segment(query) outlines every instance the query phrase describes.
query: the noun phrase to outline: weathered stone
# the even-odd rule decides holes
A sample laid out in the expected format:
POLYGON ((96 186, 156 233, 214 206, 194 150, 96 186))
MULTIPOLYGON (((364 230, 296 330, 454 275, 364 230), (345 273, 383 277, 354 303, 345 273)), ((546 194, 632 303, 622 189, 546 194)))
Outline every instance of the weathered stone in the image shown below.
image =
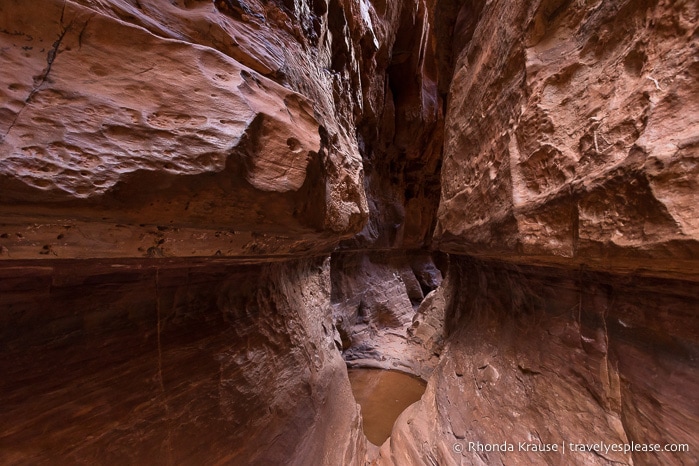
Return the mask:
POLYGON ((398 251, 391 253, 374 251, 369 253, 340 252, 333 254, 331 265, 333 318, 342 338, 343 356, 350 367, 370 367, 399 370, 427 378, 436 364, 442 327, 437 321, 441 316, 443 321, 443 306, 435 305, 434 297, 425 300, 420 284, 409 264, 419 264, 423 270, 436 269, 429 256, 423 253, 409 254, 398 251), (430 321, 424 328, 427 333, 419 333, 424 339, 416 338, 412 331, 416 326, 415 321, 430 321), (429 326, 433 326, 431 333, 427 330, 429 326))
POLYGON ((322 259, 296 263, 251 265, 171 262, 156 266, 146 259, 105 266, 90 262, 53 262, 43 267, 24 265, 1 269, 0 330, 3 413, 0 423, 0 461, 4 464, 50 463, 193 464, 307 464, 310 457, 324 464, 349 464, 365 455, 359 413, 350 391, 345 365, 333 343, 329 296, 329 266, 322 259))
MULTIPOLYGON (((441 250, 526 261, 584 264, 606 270, 650 269, 680 275, 697 271, 699 233, 693 208, 699 201, 696 142, 699 123, 699 69, 697 58, 697 5, 692 2, 639 2, 615 1, 592 4, 548 1, 480 5, 477 12, 456 26, 455 36, 476 26, 471 39, 454 50, 456 61, 447 113, 442 194, 435 237, 441 250)), ((468 2, 461 11, 473 8, 468 2)))
POLYGON ((43 0, 31 3, 9 0, 0 3, 0 397, 0 459, 1 463, 251 464, 611 464, 696 464, 699 419, 698 322, 697 128, 699 124, 698 9, 692 1, 611 0, 606 2, 418 0, 414 2, 371 0, 43 0), (402 370, 430 379, 422 401, 405 411, 381 451, 366 442, 339 351, 349 364, 402 370), (689 452, 591 453, 520 451, 519 441, 534 447, 547 443, 686 443, 689 452), (476 443, 512 445, 516 452, 471 451, 476 443))
POLYGON ((687 464, 696 459, 698 410, 699 374, 695 360, 699 352, 699 327, 696 313, 697 283, 641 277, 634 280, 589 272, 475 261, 453 256, 449 277, 443 288, 447 301, 447 344, 422 400, 404 412, 398 420, 390 441, 383 445, 377 464, 610 464, 687 464), (568 443, 599 444, 672 444, 689 446, 684 452, 571 452, 568 443), (507 442, 515 447, 513 452, 477 451, 477 443, 493 445, 507 442), (533 445, 558 444, 558 452, 520 451, 519 442, 533 445))
MULTIPOLYGON (((51 224, 91 223, 111 257, 143 256, 136 244, 109 239, 109 230, 142 224, 208 231, 208 235, 192 232, 184 236, 194 247, 195 253, 164 247, 166 255, 202 255, 204 237, 222 229, 267 235, 281 245, 277 254, 300 248, 329 250, 339 237, 359 231, 367 215, 357 143, 338 138, 338 118, 343 116, 332 100, 316 98, 319 93, 332 94, 332 78, 317 74, 324 63, 298 59, 286 66, 297 67, 297 77, 281 85, 260 73, 279 79, 268 57, 283 61, 305 45, 285 31, 267 26, 253 35, 257 23, 225 16, 210 3, 193 2, 190 9, 160 1, 142 2, 136 5, 119 2, 99 4, 43 0, 40 5, 11 1, 0 6, 0 24, 3 60, 0 119, 0 188, 0 210, 5 228, 32 223, 46 231, 37 241, 46 244, 62 232, 51 224), (244 46, 245 53, 234 53, 230 36, 221 51, 215 48, 222 40, 201 34, 207 20, 218 33, 237 31, 269 53, 251 53, 251 43, 244 46), (305 97, 300 86, 311 75, 315 89, 305 97), (258 57, 263 66, 243 57, 258 57)), ((35 252, 26 252, 12 236, 2 243, 11 258, 35 258, 35 252)), ((246 242, 236 240, 227 248, 215 248, 223 255, 247 255, 246 242)), ((47 257, 73 257, 73 251, 55 246, 47 257)), ((273 6, 263 11, 270 18, 279 9, 273 6)), ((89 241, 80 240, 79 247, 90 248, 89 241)), ((264 14, 255 21, 264 24, 264 14)))

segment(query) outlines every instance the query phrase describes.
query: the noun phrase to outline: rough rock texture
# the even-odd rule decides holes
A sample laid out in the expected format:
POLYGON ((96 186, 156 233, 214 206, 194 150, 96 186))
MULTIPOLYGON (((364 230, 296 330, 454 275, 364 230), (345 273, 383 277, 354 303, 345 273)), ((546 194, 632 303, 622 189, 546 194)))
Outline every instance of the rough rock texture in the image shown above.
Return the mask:
POLYGON ((378 96, 371 105, 364 105, 363 112, 357 122, 357 138, 364 168, 364 183, 369 209, 369 219, 362 231, 352 238, 341 242, 332 260, 334 315, 343 340, 344 356, 349 365, 399 369, 425 378, 430 374, 436 362, 440 349, 442 326, 434 317, 443 312, 439 307, 421 305, 424 296, 439 285, 441 274, 432 262, 431 255, 416 251, 430 245, 439 198, 445 90, 438 85, 442 77, 438 57, 440 42, 434 23, 436 2, 419 0, 414 2, 372 2, 377 15, 382 19, 383 31, 378 35, 380 46, 361 79, 370 79, 378 96), (432 330, 415 339, 410 329, 426 318, 434 324, 432 330), (424 263, 413 263, 422 256, 424 263))
MULTIPOLYGON (((0 128, 0 209, 3 224, 12 231, 31 222, 45 229, 34 243, 52 247, 51 257, 72 257, 76 252, 55 239, 66 222, 96 231, 106 244, 91 256, 145 256, 136 243, 108 240, 110 229, 132 227, 134 240, 140 233, 136 224, 191 229, 182 238, 167 236, 160 247, 166 255, 249 255, 253 246, 248 238, 230 237, 226 248, 211 249, 205 243, 216 230, 263 234, 280 244, 263 252, 279 254, 300 249, 330 249, 332 242, 360 230, 368 215, 352 114, 350 85, 339 80, 345 67, 330 71, 331 48, 346 37, 331 37, 327 15, 345 11, 343 5, 321 8, 313 16, 323 31, 302 33, 290 25, 296 13, 276 4, 244 4, 245 14, 229 9, 233 3, 144 1, 82 2, 44 0, 38 4, 9 0, 0 7, 0 36, 2 54, 0 128), (193 252, 169 248, 180 240, 194 244, 193 252)), ((37 250, 25 250, 12 234, 2 244, 11 258, 36 258, 37 250)), ((352 31, 367 29, 365 21, 354 25, 352 31)), ((77 246, 90 248, 89 240, 77 246)))
POLYGON ((40 0, 0 2, 0 399, 0 463, 236 464, 397 464, 696 464, 699 450, 699 331, 698 154, 699 101, 698 6, 692 0, 538 0, 530 2, 495 0, 40 0), (366 444, 338 346, 350 363, 406 370, 430 379, 423 400, 405 412, 380 454, 366 444), (649 454, 473 453, 468 442, 506 442, 687 443, 690 452, 649 454), (447 260, 427 248, 457 255, 440 285, 447 260))
POLYGON ((446 325, 449 331, 448 343, 421 401, 402 413, 376 464, 678 464, 696 464, 698 448, 697 426, 699 422, 699 370, 696 362, 699 355, 698 286, 695 282, 621 277, 605 274, 478 261, 453 257, 445 292, 448 301, 446 325), (561 451, 561 442, 586 443, 687 444, 690 450, 682 453, 590 453, 520 452, 518 442, 557 444, 561 451), (473 452, 468 449, 469 442, 514 444, 515 452, 473 452))
POLYGON ((398 369, 427 379, 437 362, 443 330, 443 306, 439 305, 434 290, 442 283, 442 275, 428 254, 417 252, 385 252, 373 251, 368 253, 340 252, 333 254, 331 263, 333 319, 338 330, 344 358, 350 366, 398 369), (427 323, 418 335, 414 333, 423 322, 427 323))
MULTIPOLYGON (((13 0, 0 4, 0 249, 2 289, 3 398, 8 400, 1 430, 3 462, 80 462, 182 463, 348 464, 365 458, 365 443, 336 349, 328 304, 329 282, 313 282, 311 265, 259 266, 254 263, 330 252, 338 242, 357 233, 372 216, 360 242, 367 246, 423 244, 429 239, 437 202, 442 103, 435 92, 434 41, 426 2, 175 0, 44 0, 30 4, 13 0), (226 262, 225 256, 246 256, 246 262, 226 262), (375 201, 370 210, 364 189, 369 189, 375 201), (185 265, 180 257, 198 257, 185 265)), ((423 267, 422 287, 413 274, 410 293, 415 304, 437 283, 423 267)), ((408 300, 401 326, 410 325, 415 306, 408 300)))
POLYGON ((698 140, 699 116, 699 8, 694 1, 630 1, 578 2, 547 0, 532 2, 464 2, 455 21, 454 70, 446 119, 442 192, 435 238, 443 251, 502 257, 529 262, 583 263, 606 270, 632 270, 640 267, 679 276, 697 271, 699 227, 695 207, 699 202, 698 140))
MULTIPOLYGON (((30 4, 13 0, 0 4, 0 257, 2 264, 3 373, 9 374, 1 392, 9 400, 0 431, 4 463, 43 461, 161 463, 297 463, 348 464, 364 461, 366 446, 334 343, 328 303, 329 283, 309 278, 314 265, 260 265, 255 263, 330 252, 338 242, 367 227, 354 243, 370 247, 424 245, 430 238, 437 204, 442 103, 436 91, 435 42, 426 2, 175 0, 44 0, 30 4), (225 256, 246 256, 245 262, 226 262, 225 256), (365 191, 374 199, 368 206, 365 191)), ((438 285, 438 271, 419 266, 411 277, 410 297, 395 295, 403 305, 401 343, 422 295, 438 285)), ((396 270, 378 265, 374 279, 390 275, 396 270)), ((372 302, 386 301, 377 289, 372 302)))
POLYGON ((440 356, 443 348, 445 335, 444 316, 445 306, 444 287, 440 286, 426 295, 424 301, 421 302, 412 320, 412 324, 407 330, 409 341, 425 348, 429 353, 431 357, 440 356))
POLYGON ((691 464, 698 462, 699 324, 699 248, 696 225, 699 86, 698 48, 699 14, 696 2, 642 1, 580 2, 552 1, 531 2, 439 1, 434 16, 451 40, 440 56, 438 66, 444 76, 453 68, 452 78, 438 81, 448 88, 440 201, 433 246, 447 252, 480 256, 483 261, 453 256, 448 279, 440 290, 446 306, 445 346, 422 401, 402 414, 390 440, 382 447, 377 464, 691 464), (469 452, 469 442, 493 443, 538 443, 634 443, 686 444, 690 451, 622 454, 509 452, 469 452))
POLYGON ((321 259, 292 263, 239 265, 167 261, 156 266, 143 260, 110 265, 61 261, 39 266, 32 263, 2 269, 0 283, 0 370, 1 374, 0 463, 10 464, 308 464, 310 457, 320 464, 351 464, 365 454, 358 409, 352 397, 345 366, 333 342, 329 295, 329 261, 321 259))
POLYGON ((365 67, 359 69, 365 100, 357 124, 357 139, 364 166, 364 188, 368 197, 369 220, 360 234, 342 244, 349 249, 383 248, 410 249, 424 247, 430 243, 439 198, 444 98, 445 93, 439 91, 438 82, 441 77, 436 58, 440 46, 433 21, 435 1, 418 0, 410 2, 374 1, 360 4, 370 12, 374 11, 377 17, 373 19, 379 46, 375 53, 367 53, 365 41, 360 43, 364 57, 372 57, 359 64, 365 67))

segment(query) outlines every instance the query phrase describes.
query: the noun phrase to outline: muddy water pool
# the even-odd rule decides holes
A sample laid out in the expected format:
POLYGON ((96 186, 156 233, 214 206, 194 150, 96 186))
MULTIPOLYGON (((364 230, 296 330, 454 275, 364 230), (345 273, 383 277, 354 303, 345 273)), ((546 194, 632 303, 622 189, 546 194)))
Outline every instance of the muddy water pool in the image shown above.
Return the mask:
POLYGON ((426 384, 422 379, 400 372, 375 369, 364 369, 352 368, 348 369, 349 377, 355 399, 360 404, 362 413, 365 434, 370 442, 379 446, 390 436, 393 425, 400 413, 413 403, 419 400, 425 390, 426 384))

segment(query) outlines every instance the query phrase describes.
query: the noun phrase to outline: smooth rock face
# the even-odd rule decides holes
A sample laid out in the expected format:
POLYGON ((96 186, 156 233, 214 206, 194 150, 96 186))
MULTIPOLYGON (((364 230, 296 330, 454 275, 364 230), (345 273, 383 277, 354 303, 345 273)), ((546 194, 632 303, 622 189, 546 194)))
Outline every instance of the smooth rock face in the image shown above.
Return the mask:
POLYGON ((0 388, 3 404, 0 419, 0 463, 14 464, 307 464, 310 457, 324 464, 352 464, 365 456, 358 409, 352 397, 345 366, 334 344, 329 307, 329 264, 321 259, 291 263, 246 265, 170 262, 157 266, 144 260, 111 266, 85 262, 56 262, 42 266, 23 265, 1 270, 0 388))
POLYGON ((646 1, 566 2, 553 0, 540 2, 466 2, 461 8, 453 36, 470 38, 454 48, 455 64, 446 119, 442 193, 435 236, 440 249, 452 252, 515 258, 530 262, 584 263, 602 269, 630 270, 638 267, 680 275, 697 271, 699 232, 695 207, 699 202, 699 169, 697 148, 699 121, 699 70, 697 32, 699 11, 696 2, 646 1))
POLYGON ((696 429, 699 424, 699 369, 696 362, 699 351, 699 330, 696 283, 654 279, 630 279, 588 272, 482 262, 453 256, 445 291, 447 298, 447 344, 422 400, 401 414, 390 440, 383 445, 377 464, 682 464, 695 463, 699 447, 696 429), (690 451, 675 453, 570 452, 562 453, 561 442, 586 443, 688 444, 690 451), (535 445, 557 443, 559 452, 520 451, 519 442, 535 445), (476 444, 514 444, 514 452, 476 451, 476 444))

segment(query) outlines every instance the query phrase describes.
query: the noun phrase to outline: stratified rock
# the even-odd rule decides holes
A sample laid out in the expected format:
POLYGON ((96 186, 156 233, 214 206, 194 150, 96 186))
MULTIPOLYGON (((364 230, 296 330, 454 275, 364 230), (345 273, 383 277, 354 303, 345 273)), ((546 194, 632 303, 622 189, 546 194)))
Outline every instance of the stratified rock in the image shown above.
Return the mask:
POLYGON ((444 161, 441 173, 442 191, 433 246, 452 254, 449 278, 440 291, 446 310, 444 350, 421 401, 402 414, 376 464, 694 464, 697 460, 699 323, 697 319, 699 268, 697 129, 699 125, 699 69, 697 37, 699 13, 695 2, 552 2, 439 2, 440 26, 451 27, 451 48, 443 51, 440 71, 453 66, 445 118, 444 161), (673 444, 683 452, 570 452, 570 443, 600 444, 673 444), (557 444, 559 452, 530 451, 544 444, 557 444), (495 447, 509 444, 515 451, 498 451, 495 447), (452 253, 482 256, 483 260, 456 256, 452 253))
MULTIPOLYGON (((164 234, 166 243, 188 242, 193 252, 158 244, 166 255, 250 255, 251 241, 232 237, 226 247, 208 248, 204 239, 223 229, 269 236, 277 248, 259 248, 251 254, 279 254, 301 249, 329 250, 334 242, 361 229, 367 215, 357 143, 347 133, 347 111, 339 107, 346 95, 333 102, 333 76, 322 72, 328 57, 316 56, 327 44, 302 52, 309 39, 274 25, 287 17, 277 5, 267 6, 257 15, 231 15, 209 2, 189 2, 177 6, 165 1, 81 3, 44 0, 39 3, 4 2, 0 9, 0 41, 4 66, 0 72, 0 154, 0 210, 6 230, 29 224, 44 228, 31 239, 32 245, 50 244, 53 252, 46 257, 76 257, 78 248, 91 248, 83 237, 75 247, 55 241, 63 224, 93 230, 102 243, 90 256, 144 256, 135 240, 140 225, 187 229, 183 236, 164 234), (129 242, 110 237, 109 230, 131 226, 129 242)), ((12 236, 2 243, 11 258, 36 258, 37 252, 12 236)))
MULTIPOLYGON (((408 293, 405 281, 395 268, 390 266, 385 258, 380 255, 357 254, 349 256, 337 253, 334 257, 337 266, 333 268, 333 301, 337 306, 348 309, 342 310, 343 320, 350 320, 352 324, 361 324, 370 325, 376 329, 400 328, 410 321, 414 312, 408 293)), ((405 271, 412 275, 412 271, 404 265, 405 271)))
POLYGON ((420 304, 412 320, 412 324, 407 331, 411 342, 416 343, 426 349, 430 357, 441 355, 444 343, 444 322, 446 302, 444 296, 444 287, 439 287, 428 294, 420 304))
POLYGON ((699 324, 696 309, 697 284, 686 281, 637 278, 633 281, 611 275, 454 258, 444 290, 447 301, 446 327, 449 334, 446 347, 421 401, 406 410, 397 421, 390 440, 383 445, 377 464, 477 464, 481 465, 500 464, 694 464, 699 448, 696 427, 699 423, 699 372, 696 362, 699 352, 699 324), (674 452, 570 451, 570 444, 600 444, 613 445, 684 445, 688 450, 674 452), (544 444, 557 445, 557 451, 539 451, 544 444), (515 451, 493 450, 506 443, 515 451))
POLYGON ((699 10, 694 1, 567 1, 360 0, 4 0, 0 5, 0 260, 0 461, 4 464, 288 464, 353 465, 376 459, 376 464, 696 464, 699 419, 698 240, 699 10), (430 378, 424 397, 403 414, 380 454, 367 444, 339 350, 350 364, 399 369, 430 378), (542 444, 685 444, 689 452, 523 452, 519 442, 537 451, 542 444), (511 445, 514 452, 478 451, 478 445, 511 445))
POLYGON ((161 261, 157 267, 145 260, 102 266, 89 262, 53 262, 46 266, 24 265, 0 269, 0 306, 3 325, 0 329, 0 395, 4 401, 0 422, 0 462, 5 465, 20 464, 361 464, 366 452, 359 411, 351 393, 345 365, 333 342, 329 295, 329 262, 322 259, 296 263, 240 265, 213 264, 209 261, 161 261))
POLYGON ((585 263, 601 269, 626 270, 642 267, 676 275, 697 272, 699 228, 695 207, 699 204, 699 169, 697 148, 699 121, 699 52, 697 40, 697 2, 608 1, 593 3, 551 1, 536 2, 464 3, 455 26, 455 67, 446 119, 442 196, 435 235, 441 250, 532 262, 585 263))

